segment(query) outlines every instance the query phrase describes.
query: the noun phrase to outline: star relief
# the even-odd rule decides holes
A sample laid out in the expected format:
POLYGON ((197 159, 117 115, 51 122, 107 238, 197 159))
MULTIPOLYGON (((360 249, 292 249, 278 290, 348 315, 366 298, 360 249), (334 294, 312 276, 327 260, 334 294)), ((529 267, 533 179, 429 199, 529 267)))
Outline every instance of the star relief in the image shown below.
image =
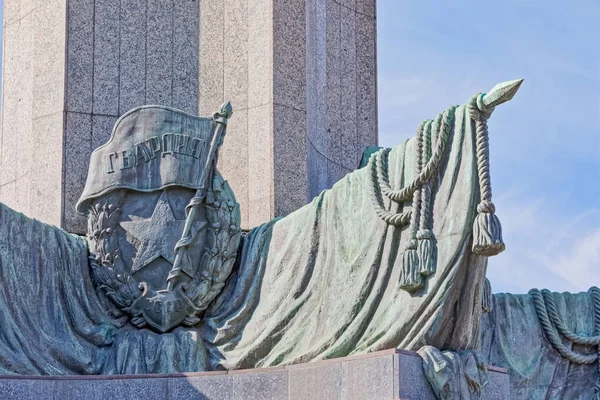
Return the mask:
POLYGON ((135 273, 146 266, 159 257, 162 257, 173 265, 175 258, 174 248, 176 243, 181 237, 185 224, 185 220, 176 220, 174 214, 167 197, 166 191, 163 190, 150 219, 146 220, 124 221, 120 223, 121 227, 130 235, 139 241, 140 245, 137 251, 137 255, 133 262, 131 273, 135 273))

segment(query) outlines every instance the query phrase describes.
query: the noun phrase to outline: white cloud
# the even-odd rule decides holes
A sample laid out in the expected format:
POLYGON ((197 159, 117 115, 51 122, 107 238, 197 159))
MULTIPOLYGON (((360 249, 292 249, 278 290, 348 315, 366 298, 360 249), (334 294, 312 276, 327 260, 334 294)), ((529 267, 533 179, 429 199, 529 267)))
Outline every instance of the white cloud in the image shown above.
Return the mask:
POLYGON ((543 197, 532 197, 524 191, 512 191, 496 198, 497 212, 503 227, 503 235, 507 248, 505 252, 489 260, 488 273, 494 292, 526 293, 531 288, 547 288, 554 291, 585 291, 591 286, 600 285, 600 210, 596 208, 587 209, 578 213, 570 209, 567 200, 543 197))

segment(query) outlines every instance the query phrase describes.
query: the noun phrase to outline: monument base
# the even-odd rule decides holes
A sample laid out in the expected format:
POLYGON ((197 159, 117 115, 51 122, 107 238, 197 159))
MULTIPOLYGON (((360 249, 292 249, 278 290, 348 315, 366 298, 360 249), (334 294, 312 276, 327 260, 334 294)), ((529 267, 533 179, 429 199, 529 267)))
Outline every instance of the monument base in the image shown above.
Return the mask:
MULTIPOLYGON (((87 400, 132 399, 156 400, 171 399, 202 400, 258 399, 265 400, 360 400, 379 399, 436 400, 434 395, 423 373, 420 356, 413 352, 393 349, 368 354, 290 366, 247 370, 173 374, 94 376, 0 376, 0 399, 29 399, 48 400, 83 399, 87 400)), ((484 389, 481 399, 496 400, 509 398, 509 378, 505 369, 489 367, 489 384, 484 389)))

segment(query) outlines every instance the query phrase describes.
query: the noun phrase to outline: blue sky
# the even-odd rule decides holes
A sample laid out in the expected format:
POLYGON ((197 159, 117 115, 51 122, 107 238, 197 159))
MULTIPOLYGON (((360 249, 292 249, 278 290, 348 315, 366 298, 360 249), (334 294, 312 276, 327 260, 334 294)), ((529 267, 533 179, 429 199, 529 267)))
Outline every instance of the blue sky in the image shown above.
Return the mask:
POLYGON ((600 283, 600 4, 597 0, 568 2, 548 1, 453 2, 378 0, 379 138, 381 146, 394 146, 413 134, 419 121, 431 118, 451 104, 463 104, 475 93, 488 91, 498 82, 520 78, 526 79, 513 100, 497 108, 489 122, 492 184, 497 213, 502 223, 506 252, 490 259, 488 273, 494 292, 504 291, 522 293, 533 287, 544 287, 558 291, 581 291, 600 283))

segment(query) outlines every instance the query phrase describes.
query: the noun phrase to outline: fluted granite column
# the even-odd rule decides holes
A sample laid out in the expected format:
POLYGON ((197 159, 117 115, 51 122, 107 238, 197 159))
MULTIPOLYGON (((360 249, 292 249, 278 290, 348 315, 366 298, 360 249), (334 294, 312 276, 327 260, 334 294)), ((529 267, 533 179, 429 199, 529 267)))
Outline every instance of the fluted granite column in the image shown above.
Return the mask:
POLYGON ((194 114, 209 115, 225 100, 231 100, 235 110, 220 157, 219 167, 232 186, 241 205, 243 228, 248 228, 297 209, 358 165, 363 148, 377 141, 376 115, 375 0, 49 0, 41 3, 28 0, 5 0, 2 113, 2 130, 0 134, 0 201, 30 216, 80 234, 85 231, 85 220, 73 210, 85 182, 91 150, 106 142, 117 118, 133 107, 145 104, 166 104, 194 114))

